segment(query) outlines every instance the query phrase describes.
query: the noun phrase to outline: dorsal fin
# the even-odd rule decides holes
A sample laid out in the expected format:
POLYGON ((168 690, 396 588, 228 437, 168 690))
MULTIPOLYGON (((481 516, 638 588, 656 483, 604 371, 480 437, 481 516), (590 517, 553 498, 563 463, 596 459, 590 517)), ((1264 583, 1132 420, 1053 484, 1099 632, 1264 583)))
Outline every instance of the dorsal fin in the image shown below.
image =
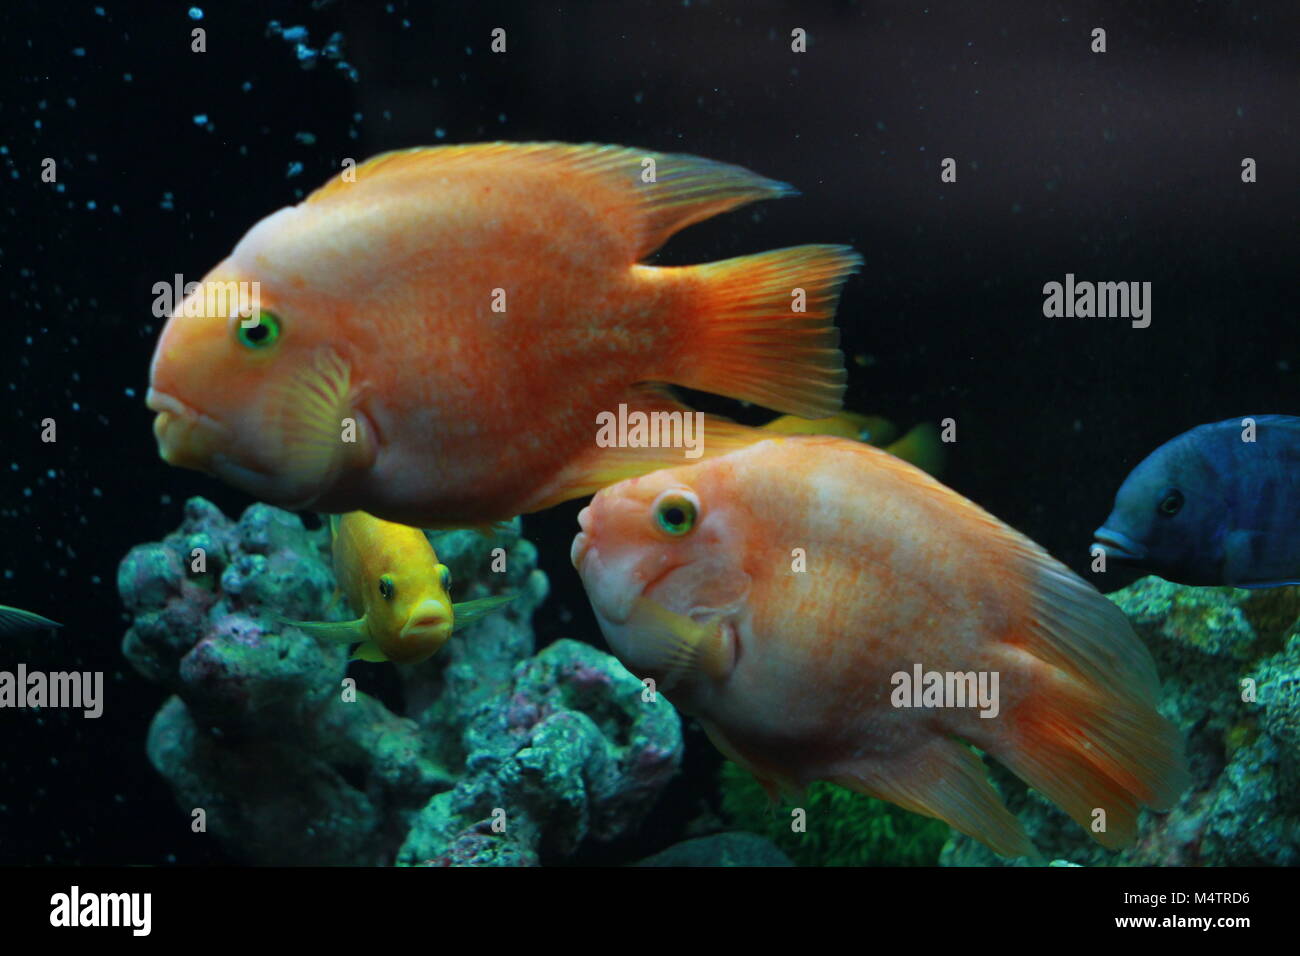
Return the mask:
POLYGON ((672 154, 595 144, 531 143, 495 142, 435 147, 419 147, 376 155, 351 171, 340 173, 307 197, 306 203, 322 203, 344 196, 351 190, 381 183, 393 185, 409 178, 413 185, 425 180, 431 183, 472 173, 495 172, 511 177, 535 177, 553 189, 571 191, 575 202, 589 207, 626 238, 634 262, 650 254, 676 232, 692 224, 755 200, 792 195, 796 190, 786 184, 762 177, 740 167, 685 154, 672 154), (648 182, 651 164, 653 160, 653 180, 648 182))

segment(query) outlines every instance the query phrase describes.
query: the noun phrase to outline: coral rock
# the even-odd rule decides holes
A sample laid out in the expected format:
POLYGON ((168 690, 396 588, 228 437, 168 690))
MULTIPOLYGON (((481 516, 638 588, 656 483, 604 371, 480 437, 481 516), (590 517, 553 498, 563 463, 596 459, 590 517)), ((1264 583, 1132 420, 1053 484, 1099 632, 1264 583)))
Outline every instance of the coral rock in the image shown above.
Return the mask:
POLYGON ((663 698, 647 700, 642 685, 611 656, 576 641, 561 640, 534 656, 530 616, 548 591, 532 545, 520 536, 520 523, 491 535, 459 530, 430 536, 441 560, 452 569, 457 601, 516 591, 516 601, 452 638, 434 658, 415 666, 348 664, 345 648, 317 641, 281 621, 288 619, 347 619, 348 608, 329 599, 335 588, 325 529, 308 530, 297 516, 261 504, 250 507, 236 524, 197 497, 187 503, 182 526, 162 542, 134 547, 119 566, 118 588, 133 619, 123 650, 141 675, 174 691, 151 725, 146 752, 188 813, 200 809, 207 828, 238 858, 260 863, 329 864, 533 865, 570 854, 585 840, 610 840, 625 834, 643 818, 681 764, 682 740, 679 716, 663 698), (400 714, 357 689, 349 668, 393 667, 400 685, 400 714))

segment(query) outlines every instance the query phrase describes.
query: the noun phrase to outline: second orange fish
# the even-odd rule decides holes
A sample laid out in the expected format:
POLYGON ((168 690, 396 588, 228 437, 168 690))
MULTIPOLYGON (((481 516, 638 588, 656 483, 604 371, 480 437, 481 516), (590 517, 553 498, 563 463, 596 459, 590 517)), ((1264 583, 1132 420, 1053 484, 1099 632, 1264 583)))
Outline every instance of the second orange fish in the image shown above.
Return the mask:
POLYGON ((984 764, 965 741, 997 758, 1112 849, 1133 842, 1139 807, 1170 808, 1188 783, 1178 732, 1155 710, 1159 685, 1151 656, 1116 606, 1029 540, 918 469, 881 450, 838 438, 792 437, 765 441, 728 455, 628 480, 599 492, 582 514, 571 554, 611 649, 637 676, 652 678, 676 706, 697 717, 721 752, 752 772, 774 794, 826 779, 942 820, 1009 857, 1035 853, 1031 841, 986 778, 984 764))

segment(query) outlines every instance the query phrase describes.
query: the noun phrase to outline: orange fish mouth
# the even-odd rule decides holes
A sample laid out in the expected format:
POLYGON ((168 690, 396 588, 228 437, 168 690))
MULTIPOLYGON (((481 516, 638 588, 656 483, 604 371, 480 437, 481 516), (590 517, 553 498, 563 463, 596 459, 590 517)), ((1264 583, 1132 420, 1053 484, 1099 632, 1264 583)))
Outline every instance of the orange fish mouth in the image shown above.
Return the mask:
POLYGON ((582 563, 586 556, 589 546, 589 539, 585 532, 579 531, 573 540, 571 547, 571 552, 570 556, 572 565, 576 570, 581 571, 582 567, 582 563))
POLYGON ((146 407, 157 413, 154 422, 154 432, 161 457, 170 465, 209 472, 214 454, 229 438, 229 429, 216 420, 168 394, 150 387, 146 399, 146 407))
POLYGON ((582 562, 585 558, 590 545, 589 531, 592 519, 590 506, 582 508, 578 516, 578 522, 581 530, 577 534, 572 542, 570 555, 572 566, 581 573, 582 567, 582 562))

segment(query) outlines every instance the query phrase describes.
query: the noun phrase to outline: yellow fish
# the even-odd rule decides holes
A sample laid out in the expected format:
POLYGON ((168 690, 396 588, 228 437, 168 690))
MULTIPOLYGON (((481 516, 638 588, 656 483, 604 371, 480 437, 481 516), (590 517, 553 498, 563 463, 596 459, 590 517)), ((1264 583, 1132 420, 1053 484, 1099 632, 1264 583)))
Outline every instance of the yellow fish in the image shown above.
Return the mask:
POLYGON ((762 430, 785 435, 821 435, 839 437, 867 443, 915 465, 931 475, 938 477, 943 470, 946 458, 938 430, 930 423, 920 423, 895 441, 899 429, 884 418, 843 411, 833 416, 816 419, 807 419, 792 415, 782 416, 762 426, 762 430))
POLYGON ((353 608, 364 611, 359 619, 343 622, 285 621, 317 638, 338 643, 359 644, 351 659, 415 664, 430 658, 444 645, 454 631, 463 629, 515 597, 506 594, 453 605, 450 596, 451 574, 420 529, 381 520, 361 511, 331 517, 334 568, 339 587, 353 608))

